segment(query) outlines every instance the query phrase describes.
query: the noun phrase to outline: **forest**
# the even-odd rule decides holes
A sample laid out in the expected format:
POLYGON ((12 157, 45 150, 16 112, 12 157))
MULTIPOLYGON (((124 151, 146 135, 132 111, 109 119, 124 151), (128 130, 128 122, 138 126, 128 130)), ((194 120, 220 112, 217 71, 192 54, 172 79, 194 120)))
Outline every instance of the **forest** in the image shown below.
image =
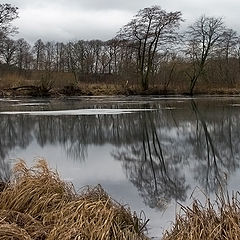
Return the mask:
POLYGON ((0 91, 3 95, 10 91, 15 93, 22 90, 39 95, 47 95, 53 92, 68 94, 170 94, 209 94, 240 93, 240 37, 234 29, 228 28, 221 17, 214 17, 203 15, 196 18, 192 24, 185 28, 182 27, 183 17, 181 11, 168 12, 159 6, 153 6, 142 9, 125 25, 120 30, 116 29, 117 34, 107 41, 97 40, 81 40, 65 42, 57 41, 44 41, 40 38, 31 44, 22 38, 17 40, 18 29, 13 26, 13 20, 19 17, 18 8, 9 4, 0 4, 0 91))

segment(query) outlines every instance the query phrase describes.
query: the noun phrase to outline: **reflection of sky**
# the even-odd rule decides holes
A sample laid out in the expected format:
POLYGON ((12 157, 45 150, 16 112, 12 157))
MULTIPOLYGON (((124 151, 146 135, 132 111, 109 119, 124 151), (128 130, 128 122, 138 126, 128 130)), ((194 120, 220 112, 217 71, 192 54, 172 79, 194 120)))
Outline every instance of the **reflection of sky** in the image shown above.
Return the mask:
POLYGON ((174 213, 172 207, 167 210, 163 216, 161 213, 144 205, 143 200, 140 198, 136 188, 127 179, 122 168, 120 161, 115 161, 111 155, 114 148, 112 145, 96 146, 89 146, 88 151, 88 155, 86 161, 78 161, 71 159, 66 159, 68 158, 66 154, 62 149, 60 145, 48 145, 42 148, 34 141, 25 149, 16 149, 9 154, 9 159, 13 159, 20 158, 24 159, 29 166, 33 166, 33 158, 42 157, 46 159, 51 168, 57 169, 62 179, 73 182, 74 185, 77 191, 82 187, 88 185, 96 186, 97 184, 101 184, 102 186, 114 199, 123 204, 128 204, 132 210, 139 213, 143 210, 147 218, 150 218, 149 226, 152 230, 148 232, 154 236, 159 236, 162 232, 161 227, 168 228, 170 220, 173 220, 174 213))

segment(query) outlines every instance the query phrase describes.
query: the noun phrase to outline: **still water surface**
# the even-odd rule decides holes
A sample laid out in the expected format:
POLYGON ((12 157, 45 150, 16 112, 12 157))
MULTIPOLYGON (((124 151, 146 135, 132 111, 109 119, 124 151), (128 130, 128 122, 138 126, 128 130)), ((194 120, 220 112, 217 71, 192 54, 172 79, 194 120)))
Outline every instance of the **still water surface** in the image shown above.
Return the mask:
POLYGON ((0 99, 0 175, 3 179, 8 177, 11 168, 16 158, 23 158, 31 166, 37 157, 45 157, 51 167, 57 169, 63 179, 73 182, 77 190, 86 185, 95 185, 99 184, 115 199, 121 203, 127 203, 138 214, 142 209, 149 220, 149 235, 153 237, 160 237, 163 230, 169 228, 179 207, 178 203, 189 204, 194 200, 190 197, 194 191, 194 197, 204 200, 203 191, 211 195, 218 189, 219 185, 226 186, 230 190, 240 190, 240 97, 206 97, 196 98, 174 97, 170 98, 152 97, 78 97, 59 99, 0 99))

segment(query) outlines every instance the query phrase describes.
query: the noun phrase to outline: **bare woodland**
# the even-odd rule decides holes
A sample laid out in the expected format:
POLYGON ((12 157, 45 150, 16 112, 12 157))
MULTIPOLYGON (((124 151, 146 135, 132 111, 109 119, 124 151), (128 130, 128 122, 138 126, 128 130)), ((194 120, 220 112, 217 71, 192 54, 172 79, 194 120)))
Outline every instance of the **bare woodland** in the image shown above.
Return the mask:
POLYGON ((154 6, 139 10, 129 23, 122 27, 113 38, 107 41, 95 40, 86 41, 82 40, 65 42, 51 41, 45 42, 39 38, 33 45, 22 39, 16 40, 17 29, 12 25, 12 21, 18 17, 18 8, 8 4, 0 4, 0 79, 4 82, 4 76, 13 72, 22 78, 31 79, 33 74, 37 72, 44 74, 42 80, 51 78, 51 74, 65 74, 72 77, 76 83, 110 83, 127 87, 133 86, 145 91, 156 88, 160 88, 165 92, 172 89, 177 93, 184 93, 193 94, 196 88, 212 87, 219 88, 238 88, 240 81, 240 39, 236 31, 227 27, 222 18, 211 17, 203 15, 196 19, 194 23, 184 30, 181 29, 182 13, 178 11, 168 13, 159 6, 154 6))

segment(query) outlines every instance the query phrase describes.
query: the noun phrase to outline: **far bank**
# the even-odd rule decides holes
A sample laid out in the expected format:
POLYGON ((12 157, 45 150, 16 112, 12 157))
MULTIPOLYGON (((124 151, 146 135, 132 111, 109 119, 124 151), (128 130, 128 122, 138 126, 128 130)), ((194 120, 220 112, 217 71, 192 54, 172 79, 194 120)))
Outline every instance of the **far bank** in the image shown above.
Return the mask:
POLYGON ((89 96, 112 95, 124 95, 128 96, 135 95, 222 95, 238 95, 240 92, 240 83, 236 82, 232 84, 221 82, 209 81, 202 79, 196 86, 193 94, 190 94, 189 87, 189 82, 180 78, 171 82, 162 81, 156 81, 152 80, 147 90, 144 90, 136 79, 124 78, 120 78, 119 76, 108 74, 103 74, 93 75, 95 74, 83 75, 77 82, 74 78, 73 74, 69 73, 48 73, 40 71, 27 71, 24 73, 20 73, 13 71, 3 72, 0 76, 0 96, 5 97, 19 96, 42 97, 74 96, 89 96))

